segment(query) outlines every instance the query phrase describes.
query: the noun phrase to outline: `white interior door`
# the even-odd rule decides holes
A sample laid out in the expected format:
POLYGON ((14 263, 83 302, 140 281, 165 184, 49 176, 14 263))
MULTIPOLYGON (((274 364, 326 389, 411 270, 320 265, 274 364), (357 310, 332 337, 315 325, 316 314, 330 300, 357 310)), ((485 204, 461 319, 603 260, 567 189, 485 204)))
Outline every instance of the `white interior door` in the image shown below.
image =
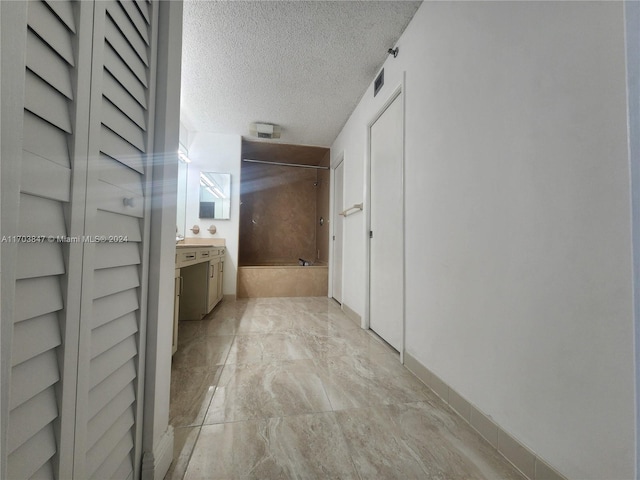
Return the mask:
POLYGON ((344 217, 338 214, 343 210, 344 163, 342 160, 334 170, 334 186, 333 239, 332 285, 332 297, 341 304, 342 302, 342 284, 343 230, 343 225, 344 217))
POLYGON ((403 242, 403 118, 402 95, 398 95, 371 127, 370 132, 370 217, 371 224, 370 243, 370 297, 369 322, 370 328, 397 350, 402 351, 403 316, 403 242))

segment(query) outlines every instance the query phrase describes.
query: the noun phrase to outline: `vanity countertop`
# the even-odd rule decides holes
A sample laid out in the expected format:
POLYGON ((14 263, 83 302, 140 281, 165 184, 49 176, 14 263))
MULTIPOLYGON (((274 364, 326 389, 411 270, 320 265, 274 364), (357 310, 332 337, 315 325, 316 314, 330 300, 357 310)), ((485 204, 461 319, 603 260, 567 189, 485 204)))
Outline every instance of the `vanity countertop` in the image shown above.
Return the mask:
POLYGON ((226 246, 225 239, 208 239, 192 238, 188 238, 181 241, 176 244, 176 248, 182 248, 205 247, 222 247, 226 246))

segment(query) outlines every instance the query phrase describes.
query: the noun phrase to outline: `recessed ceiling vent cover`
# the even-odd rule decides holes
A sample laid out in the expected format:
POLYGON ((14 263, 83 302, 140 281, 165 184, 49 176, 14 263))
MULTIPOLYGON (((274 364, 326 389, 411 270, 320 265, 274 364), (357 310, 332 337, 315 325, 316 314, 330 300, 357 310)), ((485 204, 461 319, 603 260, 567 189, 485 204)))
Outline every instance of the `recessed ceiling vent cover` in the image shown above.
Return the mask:
POLYGON ((250 127, 250 131, 251 135, 256 136, 260 138, 266 138, 271 139, 276 138, 280 138, 281 132, 281 127, 278 125, 269 124, 261 123, 253 123, 250 127))

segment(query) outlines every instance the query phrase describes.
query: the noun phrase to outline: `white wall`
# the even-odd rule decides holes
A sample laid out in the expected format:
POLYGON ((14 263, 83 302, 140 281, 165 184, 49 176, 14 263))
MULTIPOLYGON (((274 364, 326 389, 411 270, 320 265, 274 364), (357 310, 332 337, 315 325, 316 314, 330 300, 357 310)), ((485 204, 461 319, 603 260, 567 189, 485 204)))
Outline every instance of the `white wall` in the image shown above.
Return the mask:
MULTIPOLYGON (((606 2, 424 2, 398 43, 400 55, 385 62, 385 86, 375 99, 370 87, 331 148, 332 161, 345 152, 345 205, 361 202, 365 193, 366 127, 406 73, 405 161, 406 169, 406 351, 560 472, 572 479, 635 479, 635 388, 629 161, 628 157, 623 4, 606 2)), ((344 302, 358 313, 365 315, 365 215, 353 215, 345 220, 344 302)))
POLYGON ((224 283, 223 288, 225 295, 236 294, 239 238, 240 178, 241 144, 241 136, 235 135, 200 132, 189 132, 189 142, 187 146, 191 162, 188 167, 187 188, 186 236, 201 238, 224 238, 227 246, 227 255, 225 259, 224 283), (231 173, 231 212, 229 220, 199 219, 199 180, 201 171, 224 173, 231 173), (217 233, 212 236, 206 229, 211 225, 216 225, 217 233), (200 233, 196 235, 189 229, 197 224, 201 228, 200 233))

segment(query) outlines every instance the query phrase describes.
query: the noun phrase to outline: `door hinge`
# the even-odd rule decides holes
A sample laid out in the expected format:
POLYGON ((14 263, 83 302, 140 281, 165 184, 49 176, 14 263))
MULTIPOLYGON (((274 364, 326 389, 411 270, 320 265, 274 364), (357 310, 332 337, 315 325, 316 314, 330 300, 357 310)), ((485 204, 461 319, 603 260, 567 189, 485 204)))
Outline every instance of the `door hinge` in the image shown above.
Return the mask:
POLYGON ((373 232, 371 229, 369 232, 369 238, 373 238, 373 232))
POLYGON ((334 242, 336 238, 336 237, 334 234, 332 238, 333 240, 334 242))

